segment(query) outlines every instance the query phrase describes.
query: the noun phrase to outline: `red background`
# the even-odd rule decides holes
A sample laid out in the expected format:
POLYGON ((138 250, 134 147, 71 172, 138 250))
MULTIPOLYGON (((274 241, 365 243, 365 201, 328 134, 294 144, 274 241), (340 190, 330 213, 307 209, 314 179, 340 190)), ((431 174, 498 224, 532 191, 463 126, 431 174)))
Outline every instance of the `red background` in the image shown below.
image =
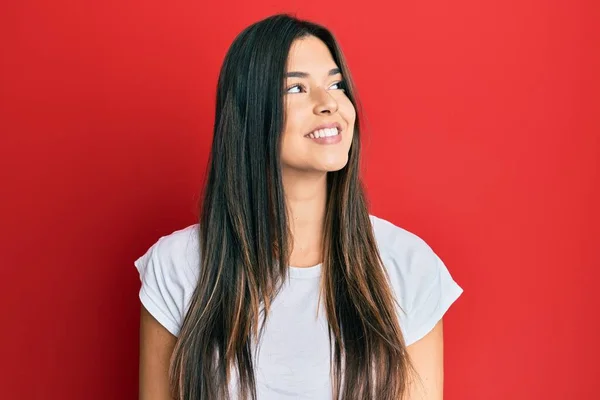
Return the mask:
POLYGON ((153 1, 4 1, 0 7, 1 52, 0 66, 1 292, 2 309, 0 386, 2 399, 131 399, 137 396, 139 280, 132 262, 160 236, 195 222, 195 206, 206 163, 212 130, 217 73, 226 50, 237 33, 247 25, 274 12, 291 11, 329 26, 342 42, 366 109, 364 171, 374 213, 419 234, 439 253, 465 292, 446 315, 446 399, 588 399, 597 398, 598 355, 600 199, 599 193, 600 109, 598 7, 596 1, 505 0, 443 0, 357 3, 343 2, 206 2, 186 0, 153 1))

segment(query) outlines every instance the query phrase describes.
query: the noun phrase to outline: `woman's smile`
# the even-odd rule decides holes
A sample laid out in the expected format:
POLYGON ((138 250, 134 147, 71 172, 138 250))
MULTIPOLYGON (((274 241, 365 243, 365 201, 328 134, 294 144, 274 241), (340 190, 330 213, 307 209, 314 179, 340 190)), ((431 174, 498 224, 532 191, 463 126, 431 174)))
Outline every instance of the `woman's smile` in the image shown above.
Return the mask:
POLYGON ((305 136, 314 142, 318 144, 336 144, 341 142, 342 138, 342 132, 336 128, 329 128, 327 129, 321 129, 311 133, 305 136))

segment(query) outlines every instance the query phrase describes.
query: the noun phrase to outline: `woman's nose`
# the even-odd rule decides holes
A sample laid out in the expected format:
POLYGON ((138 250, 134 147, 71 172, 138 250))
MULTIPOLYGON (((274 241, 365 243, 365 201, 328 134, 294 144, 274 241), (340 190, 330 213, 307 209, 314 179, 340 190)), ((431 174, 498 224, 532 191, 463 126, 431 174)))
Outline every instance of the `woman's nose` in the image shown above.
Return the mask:
POLYGON ((320 87, 313 90, 313 94, 315 97, 315 113, 320 114, 324 112, 330 112, 328 113, 336 112, 338 107, 338 103, 335 99, 325 88, 320 87))

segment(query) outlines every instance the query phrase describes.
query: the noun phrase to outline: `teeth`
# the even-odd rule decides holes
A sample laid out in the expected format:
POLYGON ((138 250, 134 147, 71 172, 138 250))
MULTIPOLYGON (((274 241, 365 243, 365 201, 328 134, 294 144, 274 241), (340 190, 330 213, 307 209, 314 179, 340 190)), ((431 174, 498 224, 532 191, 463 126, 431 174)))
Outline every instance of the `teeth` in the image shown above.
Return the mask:
POLYGON ((338 134, 339 133, 337 129, 338 128, 330 128, 326 129, 322 129, 315 131, 307 136, 311 138, 320 138, 334 136, 338 134))

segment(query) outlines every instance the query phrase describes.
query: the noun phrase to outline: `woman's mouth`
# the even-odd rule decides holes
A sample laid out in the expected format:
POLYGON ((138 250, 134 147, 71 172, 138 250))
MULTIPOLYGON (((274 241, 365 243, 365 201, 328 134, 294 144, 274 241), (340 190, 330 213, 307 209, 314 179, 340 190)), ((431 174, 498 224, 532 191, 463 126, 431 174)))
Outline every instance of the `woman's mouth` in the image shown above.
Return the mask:
POLYGON ((312 132, 304 137, 311 139, 314 142, 318 144, 335 144, 340 142, 342 138, 341 132, 336 128, 329 128, 325 129, 320 129, 312 132))

